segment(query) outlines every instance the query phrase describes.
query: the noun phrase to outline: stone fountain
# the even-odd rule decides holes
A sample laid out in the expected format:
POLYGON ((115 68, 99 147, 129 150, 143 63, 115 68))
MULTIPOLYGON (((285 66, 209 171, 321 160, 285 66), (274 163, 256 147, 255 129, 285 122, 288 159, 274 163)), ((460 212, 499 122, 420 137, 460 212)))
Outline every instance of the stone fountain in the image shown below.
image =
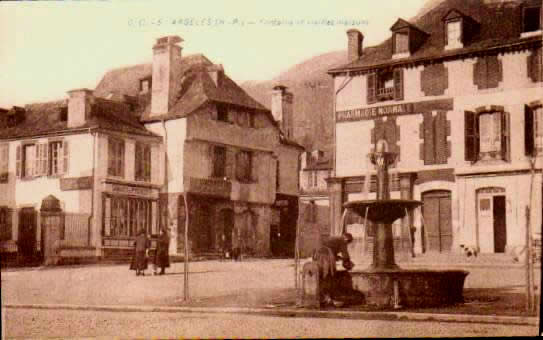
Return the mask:
POLYGON ((372 264, 365 270, 348 272, 344 271, 338 277, 336 290, 341 291, 355 290, 364 294, 366 303, 380 307, 432 307, 463 302, 463 285, 468 272, 461 270, 437 270, 415 269, 408 270, 400 268, 395 262, 392 227, 394 221, 407 215, 409 211, 421 206, 422 202, 414 200, 390 199, 388 167, 395 161, 396 154, 389 152, 386 141, 379 141, 375 151, 369 155, 372 164, 376 166, 377 176, 376 200, 363 200, 347 202, 344 207, 358 214, 364 219, 371 221, 375 226, 375 232, 372 264))

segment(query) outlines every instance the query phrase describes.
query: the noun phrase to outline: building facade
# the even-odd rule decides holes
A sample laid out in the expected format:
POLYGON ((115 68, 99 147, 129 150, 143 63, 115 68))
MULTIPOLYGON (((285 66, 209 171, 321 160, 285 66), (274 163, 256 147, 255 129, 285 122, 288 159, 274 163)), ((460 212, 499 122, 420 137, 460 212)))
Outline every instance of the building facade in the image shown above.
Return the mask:
POLYGON ((331 206, 331 222, 338 233, 343 202, 375 196, 375 179, 373 168, 366 157, 380 139, 386 140, 390 151, 397 153, 397 159, 391 170, 391 197, 421 200, 424 206, 396 224, 394 232, 399 241, 414 242, 415 252, 461 252, 461 246, 477 247, 481 253, 507 253, 525 245, 526 227, 530 228, 537 238, 541 238, 542 212, 541 146, 543 141, 541 46, 541 3, 537 1, 461 1, 447 0, 412 23, 399 18, 391 28, 391 37, 379 45, 363 49, 363 34, 355 30, 348 30, 348 64, 328 71, 334 78, 336 91, 334 175, 328 180, 331 206), (527 226, 526 210, 530 206, 530 226, 527 226), (414 237, 410 237, 409 229, 414 227, 414 237), (531 171, 531 161, 536 167, 531 171))
POLYGON ((171 236, 170 254, 184 253, 184 227, 188 224, 190 254, 207 254, 234 248, 255 256, 268 256, 278 249, 293 249, 298 205, 298 159, 301 148, 285 136, 269 111, 250 97, 226 75, 222 66, 214 64, 202 55, 182 56, 181 37, 170 36, 158 39, 153 48, 153 62, 108 71, 94 90, 85 89, 70 91, 68 100, 51 103, 31 105, 0 112, 4 128, 0 133, 1 178, 0 189, 7 194, 0 197, 1 248, 3 252, 37 254, 42 251, 40 244, 44 228, 41 224, 40 202, 50 194, 58 199, 65 215, 62 235, 57 247, 65 256, 111 258, 130 254, 136 233, 142 228, 153 238, 160 228, 168 228, 171 236), (273 231, 283 229, 282 237, 273 236, 273 231))

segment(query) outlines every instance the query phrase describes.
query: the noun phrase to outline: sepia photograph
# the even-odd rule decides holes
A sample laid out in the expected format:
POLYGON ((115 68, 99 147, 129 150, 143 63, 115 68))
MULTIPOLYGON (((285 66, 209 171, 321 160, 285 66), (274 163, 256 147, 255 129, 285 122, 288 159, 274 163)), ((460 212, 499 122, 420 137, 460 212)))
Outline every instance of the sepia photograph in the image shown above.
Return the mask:
POLYGON ((232 1, 0 0, 0 254, 2 339, 52 338, 151 339, 210 338, 425 338, 541 336, 541 244, 543 225, 543 0, 316 0, 232 1))

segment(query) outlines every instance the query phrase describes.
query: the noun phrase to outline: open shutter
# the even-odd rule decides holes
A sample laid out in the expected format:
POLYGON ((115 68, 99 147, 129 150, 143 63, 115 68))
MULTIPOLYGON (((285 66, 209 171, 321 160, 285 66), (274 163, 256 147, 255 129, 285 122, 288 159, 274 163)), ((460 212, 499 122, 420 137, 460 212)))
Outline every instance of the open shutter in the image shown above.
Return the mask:
POLYGON ((501 139, 502 159, 506 161, 511 161, 510 140, 510 114, 507 112, 502 112, 501 115, 501 126, 502 128, 501 139))
POLYGON ((44 166, 43 173, 45 175, 49 175, 50 173, 50 168, 49 163, 50 165, 49 153, 50 145, 48 144, 43 144, 43 153, 44 158, 43 163, 43 168, 44 166))
POLYGON ((532 108, 527 105, 525 105, 525 142, 525 154, 528 156, 534 155, 535 148, 534 133, 534 112, 532 108))
POLYGON ((435 159, 435 150, 434 129, 433 118, 431 112, 426 112, 423 114, 424 118, 423 124, 424 126, 424 164, 434 164, 436 160, 435 159))
POLYGON ((377 84, 377 74, 375 73, 371 73, 367 74, 367 103, 370 104, 375 103, 377 100, 376 96, 377 84))
POLYGON ((3 144, 1 145, 0 146, 0 183, 6 183, 8 182, 9 162, 9 144, 3 144))
POLYGON ((403 69, 399 68, 400 69, 395 69, 393 74, 394 82, 394 99, 397 100, 403 100, 404 96, 403 77, 403 69))
POLYGON ((435 154, 436 159, 435 160, 437 164, 446 164, 448 155, 447 148, 447 125, 446 112, 442 111, 439 111, 436 116, 434 120, 434 127, 435 149, 436 147, 435 154))
POLYGON ((235 178, 239 181, 243 180, 244 168, 243 170, 244 165, 242 161, 242 152, 240 151, 235 154, 235 178))
POLYGON ((136 143, 135 146, 135 158, 134 156, 135 162, 134 166, 135 172, 135 179, 140 181, 143 177, 143 167, 142 161, 145 155, 141 154, 143 153, 142 146, 140 143, 136 143))
POLYGON ((225 161, 224 159, 225 165, 224 164, 225 170, 225 176, 232 179, 235 178, 236 160, 236 156, 235 151, 230 149, 226 149, 225 156, 225 161))
POLYGON ((63 143, 62 150, 63 148, 63 156, 62 154, 63 160, 62 164, 63 162, 62 172, 63 174, 67 174, 69 169, 69 150, 68 141, 64 140, 63 143))
POLYGON ((251 180, 254 182, 258 182, 258 172, 259 164, 258 155, 254 153, 252 153, 250 154, 251 172, 251 180))
POLYGON ((479 151, 478 124, 477 119, 477 115, 473 112, 465 111, 465 160, 467 161, 476 162, 479 151))
POLYGON ((23 166, 22 157, 22 152, 21 147, 19 144, 16 148, 16 177, 18 178, 22 177, 22 164, 23 166))

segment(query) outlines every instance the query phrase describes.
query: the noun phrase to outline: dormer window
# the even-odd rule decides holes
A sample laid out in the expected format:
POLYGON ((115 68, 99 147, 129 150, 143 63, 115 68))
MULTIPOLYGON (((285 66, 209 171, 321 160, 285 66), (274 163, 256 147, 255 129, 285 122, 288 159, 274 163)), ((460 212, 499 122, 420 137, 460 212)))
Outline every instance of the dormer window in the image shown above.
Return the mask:
POLYGON ((523 23, 522 36, 528 36, 541 33, 542 28, 541 23, 541 6, 533 5, 535 6, 527 6, 523 8, 523 23))
POLYGON ((445 50, 462 48, 469 43, 469 41, 473 39, 476 34, 479 27, 479 24, 472 18, 455 9, 451 9, 442 19, 444 23, 444 40, 445 50))
POLYGON ((141 79, 140 82, 140 94, 145 94, 150 92, 151 88, 151 77, 146 77, 148 78, 141 79))
POLYGON ((429 35, 408 22, 400 18, 396 22, 390 29, 393 33, 392 40, 392 57, 393 59, 409 57, 413 53, 421 46, 429 35))

